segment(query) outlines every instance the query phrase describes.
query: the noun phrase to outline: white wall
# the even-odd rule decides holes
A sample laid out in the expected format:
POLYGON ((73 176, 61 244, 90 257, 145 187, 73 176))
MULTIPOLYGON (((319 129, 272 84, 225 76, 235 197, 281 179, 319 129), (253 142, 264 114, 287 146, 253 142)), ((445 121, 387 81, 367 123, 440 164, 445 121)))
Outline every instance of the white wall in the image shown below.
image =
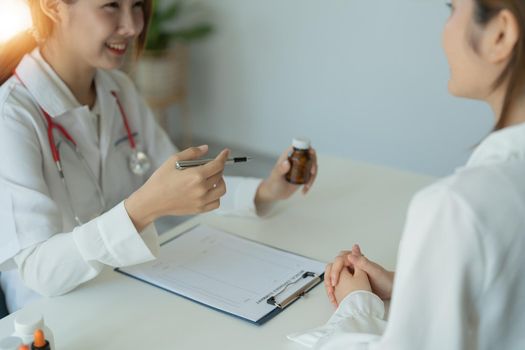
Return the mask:
POLYGON ((450 97, 447 92, 448 68, 441 46, 441 31, 448 15, 444 0, 223 0, 203 0, 204 5, 209 7, 216 31, 213 37, 192 47, 191 89, 191 106, 194 133, 197 137, 273 155, 279 154, 295 135, 305 135, 311 138, 318 151, 435 175, 447 174, 465 161, 472 148, 491 128, 492 118, 489 108, 483 104, 450 97))

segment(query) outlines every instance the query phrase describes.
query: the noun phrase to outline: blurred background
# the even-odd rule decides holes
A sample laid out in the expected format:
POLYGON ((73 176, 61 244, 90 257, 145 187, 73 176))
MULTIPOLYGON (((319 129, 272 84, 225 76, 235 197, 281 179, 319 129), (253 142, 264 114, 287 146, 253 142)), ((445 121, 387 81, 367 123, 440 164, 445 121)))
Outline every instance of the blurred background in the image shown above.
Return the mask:
MULTIPOLYGON (((436 176, 446 175, 465 162, 473 148, 491 129, 493 120, 489 108, 483 103, 454 98, 447 93, 448 66, 441 48, 441 32, 449 14, 444 0, 264 0, 210 0, 188 1, 167 0, 157 3, 151 39, 145 57, 137 64, 129 63, 125 68, 134 78, 176 144, 183 148, 191 144, 210 143, 217 149, 226 145, 238 153, 253 154, 265 170, 270 168, 274 160, 290 143, 294 136, 308 136, 319 153, 348 157, 358 160, 436 176)), ((25 0, 0 0, 0 42, 8 37, 13 30, 23 28, 27 17, 22 9, 15 18, 11 9, 22 6, 25 0)))

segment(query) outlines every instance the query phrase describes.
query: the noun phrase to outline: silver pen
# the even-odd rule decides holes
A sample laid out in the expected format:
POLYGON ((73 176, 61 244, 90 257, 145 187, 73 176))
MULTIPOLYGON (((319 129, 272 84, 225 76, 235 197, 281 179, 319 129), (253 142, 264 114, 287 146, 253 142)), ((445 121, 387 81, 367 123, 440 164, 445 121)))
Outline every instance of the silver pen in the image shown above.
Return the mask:
MULTIPOLYGON (((200 166, 208 163, 209 162, 215 160, 213 159, 198 159, 200 160, 195 160, 177 161, 176 164, 176 169, 181 170, 192 167, 200 166)), ((249 157, 245 156, 246 157, 240 157, 228 158, 225 163, 227 165, 231 164, 247 162, 251 160, 253 158, 249 157)))

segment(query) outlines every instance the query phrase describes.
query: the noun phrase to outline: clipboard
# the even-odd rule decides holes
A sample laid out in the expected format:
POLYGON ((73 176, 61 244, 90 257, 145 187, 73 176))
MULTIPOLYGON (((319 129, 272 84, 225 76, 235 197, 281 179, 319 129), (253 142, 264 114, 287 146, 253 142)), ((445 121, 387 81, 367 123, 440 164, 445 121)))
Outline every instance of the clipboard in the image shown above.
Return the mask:
POLYGON ((321 276, 311 271, 307 271, 302 274, 296 281, 290 282, 284 287, 282 291, 277 292, 272 296, 268 298, 266 302, 271 305, 275 306, 281 309, 285 308, 299 298, 305 295, 313 288, 318 284, 322 282, 324 274, 321 276), (277 299, 280 294, 285 291, 287 287, 294 284, 302 279, 308 278, 309 276, 314 278, 302 287, 298 289, 292 294, 283 300, 279 302, 277 299))
POLYGON ((247 239, 243 237, 204 225, 198 225, 163 243, 157 260, 134 266, 114 269, 128 276, 162 289, 218 311, 225 313, 258 325, 262 325, 288 307, 323 281, 325 263, 247 239))

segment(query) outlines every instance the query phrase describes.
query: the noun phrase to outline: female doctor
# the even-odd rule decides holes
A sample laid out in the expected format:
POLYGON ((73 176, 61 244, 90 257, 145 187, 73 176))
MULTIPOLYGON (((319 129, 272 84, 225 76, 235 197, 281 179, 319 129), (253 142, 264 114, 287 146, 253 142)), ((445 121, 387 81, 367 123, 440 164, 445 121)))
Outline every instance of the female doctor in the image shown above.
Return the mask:
POLYGON ((289 337, 322 350, 350 349, 426 350, 431 349, 525 349, 525 343, 525 126, 525 0, 452 0, 452 13, 444 29, 443 43, 451 71, 449 89, 453 95, 486 101, 493 109, 496 129, 476 148, 467 164, 453 174, 418 193, 411 202, 399 249, 396 275, 361 254, 359 246, 354 246, 351 251, 344 251, 326 268, 325 283, 330 301, 338 308, 326 325, 310 332, 296 334, 289 337), (385 321, 385 311, 382 299, 391 299, 389 320, 385 321))
MULTIPOLYGON (((0 244, 1 284, 11 313, 39 295, 57 295, 65 293, 98 275, 105 264, 114 267, 141 263, 155 258, 158 248, 157 235, 152 221, 162 216, 196 214, 220 208, 221 212, 251 215, 263 213, 275 201, 287 198, 298 189, 283 179, 289 167, 285 151, 267 179, 223 178, 223 171, 229 150, 224 150, 211 162, 203 166, 180 171, 175 169, 175 161, 200 158, 207 153, 206 145, 177 152, 164 132, 155 122, 152 114, 126 76, 114 69, 121 65, 127 51, 135 41, 139 51, 143 48, 152 5, 152 0, 29 0, 34 26, 32 33, 22 33, 0 49, 0 147, 3 153, 0 165, 0 221, 2 225, 0 244)), ((312 180, 302 188, 305 194, 312 185, 317 170, 314 164, 312 180)))

